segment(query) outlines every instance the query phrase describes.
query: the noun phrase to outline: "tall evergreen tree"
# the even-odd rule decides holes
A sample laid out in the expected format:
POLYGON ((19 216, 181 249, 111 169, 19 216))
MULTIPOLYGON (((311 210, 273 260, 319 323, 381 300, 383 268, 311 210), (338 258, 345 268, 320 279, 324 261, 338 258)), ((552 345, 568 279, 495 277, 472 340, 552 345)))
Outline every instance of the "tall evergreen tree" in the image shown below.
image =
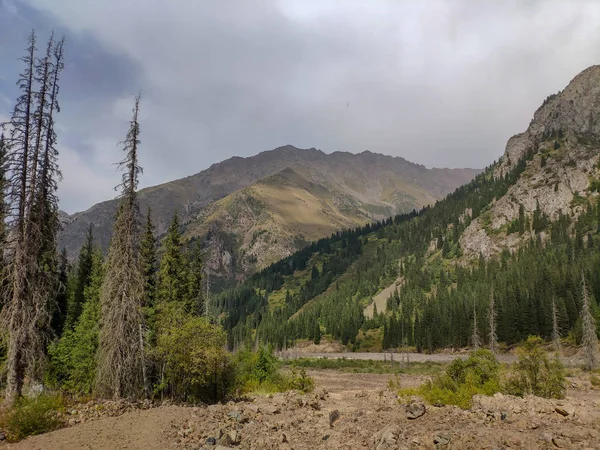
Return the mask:
POLYGON ((560 338, 561 338, 560 332, 559 321, 559 315, 558 310, 556 304, 556 300, 557 299, 553 298, 552 303, 552 321, 553 325, 552 330, 552 338, 554 350, 558 354, 561 350, 561 342, 560 338))
POLYGON ((208 316, 208 305, 205 305, 203 291, 203 269, 201 248, 201 244, 200 240, 197 240, 191 244, 188 250, 187 273, 187 298, 193 314, 200 315, 204 313, 208 316))
POLYGON ((67 328, 71 329, 75 326, 82 311, 83 305, 85 301, 84 293, 91 280, 94 246, 93 229, 93 225, 90 223, 84 244, 81 249, 79 255, 76 269, 74 290, 69 300, 67 311, 67 317, 65 325, 67 328))
POLYGON ((56 296, 55 310, 54 311, 52 321, 52 331, 59 337, 62 335, 66 320, 69 296, 68 287, 68 279, 69 265, 66 248, 64 248, 59 257, 59 285, 56 296))
POLYGON ((177 303, 184 306, 187 311, 189 305, 183 305, 187 298, 188 288, 188 281, 186 271, 186 262, 184 257, 182 240, 178 215, 175 212, 163 243, 164 251, 160 261, 160 265, 158 274, 157 297, 158 302, 163 303, 177 303))
POLYGON ((155 235, 155 229, 151 217, 151 209, 149 206, 147 210, 146 222, 142 239, 141 248, 141 258, 144 281, 144 306, 149 307, 153 307, 155 298, 157 266, 156 249, 157 242, 155 235))
POLYGON ((137 196, 138 179, 142 170, 138 161, 138 153, 140 142, 140 128, 138 120, 140 96, 136 96, 134 100, 133 115, 123 148, 126 155, 119 165, 124 171, 122 182, 118 187, 121 191, 121 201, 106 261, 105 275, 100 294, 101 314, 101 328, 99 338, 98 365, 96 378, 98 390, 101 394, 117 398, 139 396, 144 389, 144 361, 143 344, 140 339, 143 322, 142 305, 144 293, 144 280, 140 260, 140 232, 137 196))

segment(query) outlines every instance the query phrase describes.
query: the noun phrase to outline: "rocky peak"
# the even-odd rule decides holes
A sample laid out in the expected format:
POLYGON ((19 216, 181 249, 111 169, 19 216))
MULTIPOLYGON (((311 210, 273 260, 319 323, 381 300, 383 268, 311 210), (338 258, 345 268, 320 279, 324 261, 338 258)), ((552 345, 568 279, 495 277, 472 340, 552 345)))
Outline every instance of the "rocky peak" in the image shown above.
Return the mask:
POLYGON ((578 139, 583 138, 587 140, 600 141, 600 122, 599 118, 600 106, 600 65, 594 65, 584 70, 573 79, 564 90, 549 96, 536 111, 526 131, 510 138, 507 144, 505 153, 501 161, 497 174, 505 174, 520 159, 530 150, 536 150, 540 143, 552 136, 560 136, 570 139, 578 139))

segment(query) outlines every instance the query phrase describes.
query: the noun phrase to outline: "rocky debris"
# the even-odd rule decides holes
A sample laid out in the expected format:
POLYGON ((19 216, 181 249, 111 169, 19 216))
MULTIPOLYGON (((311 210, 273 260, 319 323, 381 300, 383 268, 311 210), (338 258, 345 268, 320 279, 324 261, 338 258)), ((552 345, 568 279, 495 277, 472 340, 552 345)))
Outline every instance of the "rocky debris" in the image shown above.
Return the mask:
POLYGON ((401 432, 400 427, 397 425, 391 424, 393 425, 389 425, 375 435, 376 450, 382 450, 395 448, 400 436, 401 432))
POLYGON ((425 405, 421 402, 416 401, 412 401, 406 405, 405 409, 406 413, 406 417, 411 420, 417 419, 425 414, 426 410, 425 405))
POLYGON ((340 412, 337 410, 333 410, 329 415, 329 425, 332 429, 334 425, 340 418, 340 412))
POLYGON ((159 406, 160 405, 147 400, 132 402, 125 400, 94 400, 83 404, 83 403, 74 405, 70 411, 64 414, 63 420, 67 425, 71 426, 103 417, 114 417, 119 416, 131 411, 138 410, 143 410, 159 406))
POLYGON ((438 445, 439 446, 445 446, 449 444, 451 440, 451 434, 446 432, 442 432, 435 435, 434 440, 434 444, 438 445))

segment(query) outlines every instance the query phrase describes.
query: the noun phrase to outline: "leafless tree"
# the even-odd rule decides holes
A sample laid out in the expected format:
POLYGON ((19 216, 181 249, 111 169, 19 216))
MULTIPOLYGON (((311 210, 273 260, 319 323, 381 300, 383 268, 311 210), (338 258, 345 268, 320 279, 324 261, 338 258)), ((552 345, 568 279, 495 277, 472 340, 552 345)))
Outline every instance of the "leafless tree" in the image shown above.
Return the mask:
POLYGON ((474 350, 478 350, 481 346, 481 342, 478 331, 477 321, 476 308, 474 303, 473 312, 473 322, 472 341, 472 345, 474 350))
POLYGON ((35 379, 40 379, 45 357, 45 350, 50 334, 50 323, 58 278, 51 261, 52 255, 56 256, 55 241, 58 228, 58 208, 55 193, 57 179, 60 175, 57 164, 56 135, 54 129, 54 115, 58 110, 58 80, 63 67, 63 40, 55 43, 53 35, 48 41, 44 57, 36 58, 36 34, 32 31, 23 61, 25 68, 18 81, 21 92, 8 123, 2 124, 3 128, 8 129, 9 135, 4 141, 6 164, 3 168, 6 172, 6 223, 10 231, 6 236, 4 255, 7 261, 2 292, 5 305, 0 316, 0 320, 7 344, 7 376, 6 401, 9 406, 21 395, 25 376, 35 379))
POLYGON ((582 272, 582 307, 581 311, 582 329, 582 346, 584 354, 585 364, 586 371, 594 369, 598 366, 598 340, 596 332, 596 323, 591 311, 590 300, 590 295, 586 285, 585 275, 582 272))
POLYGON ((553 343, 554 351, 559 355, 562 348, 561 343, 561 339, 560 330, 558 322, 558 311, 556 305, 555 299, 553 299, 552 304, 552 316, 553 320, 552 339, 553 343))
POLYGON ((494 291, 493 285, 490 296, 488 316, 489 324, 489 349, 494 353, 496 353, 498 348, 498 342, 496 327, 496 323, 497 313, 495 307, 494 291))

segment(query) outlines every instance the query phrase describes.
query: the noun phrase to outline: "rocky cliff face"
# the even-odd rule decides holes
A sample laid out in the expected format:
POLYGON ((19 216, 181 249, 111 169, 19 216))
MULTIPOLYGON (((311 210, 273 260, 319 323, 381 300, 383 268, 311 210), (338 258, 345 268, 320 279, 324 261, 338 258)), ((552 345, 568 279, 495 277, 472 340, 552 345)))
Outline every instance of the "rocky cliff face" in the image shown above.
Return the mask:
MULTIPOLYGON (((179 213, 187 236, 201 238, 212 251, 208 257, 210 268, 231 277, 254 270, 289 254, 305 242, 329 235, 335 231, 430 204, 471 179, 479 171, 471 169, 428 169, 400 158, 365 152, 358 154, 339 152, 328 154, 316 149, 302 149, 286 146, 248 158, 231 158, 193 176, 141 190, 139 194, 140 208, 143 213, 150 205, 159 236, 165 232, 175 210, 179 213)), ((71 256, 76 256, 91 222, 97 243, 105 250, 109 244, 117 201, 113 200, 98 204, 83 212, 61 217, 64 228, 59 237, 59 248, 65 247, 71 256)))
POLYGON ((527 130, 509 139, 505 152, 494 172, 494 176, 503 176, 523 158, 528 158, 526 170, 503 197, 496 200, 486 212, 472 222, 459 241, 466 257, 475 257, 482 253, 484 257, 489 257, 506 248, 512 250, 532 235, 527 232, 520 236, 516 233, 508 233, 508 225, 518 217, 521 205, 527 217, 531 218, 537 207, 551 219, 555 219, 559 214, 577 215, 586 201, 598 195, 591 187, 594 180, 600 179, 598 164, 600 151, 600 66, 592 66, 575 77, 563 91, 548 97, 536 112, 527 130))

